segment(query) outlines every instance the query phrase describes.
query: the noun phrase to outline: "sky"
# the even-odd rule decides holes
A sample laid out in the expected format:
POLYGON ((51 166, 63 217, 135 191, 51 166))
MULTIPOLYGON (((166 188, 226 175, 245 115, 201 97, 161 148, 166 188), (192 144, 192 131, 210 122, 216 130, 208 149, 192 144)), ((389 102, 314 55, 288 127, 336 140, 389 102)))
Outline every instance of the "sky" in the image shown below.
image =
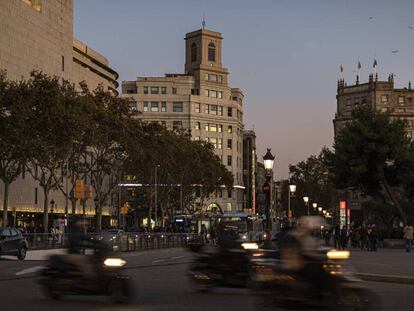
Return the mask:
POLYGON ((405 87, 411 79, 414 83, 413 61, 414 49, 414 0, 196 0, 74 0, 74 36, 109 59, 110 64, 120 75, 119 81, 133 80, 138 76, 161 76, 165 73, 184 73, 184 37, 186 33, 201 28, 203 13, 206 21, 206 28, 221 32, 223 36, 223 64, 230 72, 230 86, 241 88, 245 94, 244 107, 244 117, 245 129, 255 129, 257 137, 256 145, 259 161, 269 147, 276 158, 274 170, 277 178, 288 178, 288 166, 320 152, 322 146, 333 147, 333 120, 336 109, 336 91, 340 63, 344 68, 344 78, 348 84, 354 84, 358 59, 362 66, 360 74, 361 82, 365 82, 373 69, 373 60, 377 58, 379 79, 386 80, 390 73, 394 73, 396 87, 405 87))

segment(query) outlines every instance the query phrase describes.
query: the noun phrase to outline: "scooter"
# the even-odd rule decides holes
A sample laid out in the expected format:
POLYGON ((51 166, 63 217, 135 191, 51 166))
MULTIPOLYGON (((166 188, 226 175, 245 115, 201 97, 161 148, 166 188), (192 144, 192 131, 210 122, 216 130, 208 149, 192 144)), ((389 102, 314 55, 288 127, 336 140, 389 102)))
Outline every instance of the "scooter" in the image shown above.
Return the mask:
POLYGON ((126 303, 130 298, 132 293, 130 279, 123 272, 126 261, 102 250, 94 249, 92 255, 84 255, 84 260, 93 267, 95 276, 87 278, 82 273, 71 260, 67 260, 69 255, 54 255, 50 256, 47 267, 41 271, 39 278, 39 283, 44 289, 48 297, 56 300, 61 298, 65 295, 99 295, 110 296, 113 301, 117 303, 126 303))
POLYGON ((279 308, 291 309, 316 310, 372 310, 377 300, 369 289, 365 287, 362 281, 347 267, 346 262, 350 255, 349 251, 341 251, 321 249, 318 259, 309 259, 301 269, 294 269, 287 267, 285 262, 275 255, 270 258, 258 258, 254 259, 251 283, 258 299, 257 304, 262 310, 275 310, 279 308))

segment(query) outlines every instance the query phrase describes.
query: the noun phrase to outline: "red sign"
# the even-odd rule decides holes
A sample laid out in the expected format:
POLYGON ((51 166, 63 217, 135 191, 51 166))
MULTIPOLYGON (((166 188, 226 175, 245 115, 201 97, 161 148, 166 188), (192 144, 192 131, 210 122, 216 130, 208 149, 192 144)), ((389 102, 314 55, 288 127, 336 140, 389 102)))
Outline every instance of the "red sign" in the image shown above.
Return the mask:
POLYGON ((346 209, 346 201, 340 201, 340 209, 346 209))

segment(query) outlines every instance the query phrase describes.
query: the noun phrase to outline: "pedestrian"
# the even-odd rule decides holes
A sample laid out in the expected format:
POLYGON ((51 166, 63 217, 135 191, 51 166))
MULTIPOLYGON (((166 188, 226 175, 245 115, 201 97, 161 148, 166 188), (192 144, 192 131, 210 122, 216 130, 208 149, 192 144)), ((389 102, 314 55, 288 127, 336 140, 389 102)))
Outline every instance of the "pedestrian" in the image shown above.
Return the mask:
POLYGON ((370 251, 377 251, 377 240, 378 242, 377 232, 375 224, 374 223, 371 227, 371 231, 369 239, 371 240, 369 242, 370 246, 370 251))
POLYGON ((348 240, 348 234, 347 230, 345 226, 343 226, 340 233, 340 246, 343 250, 347 248, 348 240))
POLYGON ((207 229, 205 225, 206 224, 202 224, 200 232, 202 241, 202 244, 207 244, 208 241, 207 236, 207 229))
POLYGON ((367 229, 363 226, 361 226, 359 231, 360 239, 360 246, 361 250, 365 250, 366 249, 367 239, 367 229))
POLYGON ((338 226, 337 224, 334 230, 334 243, 335 249, 340 249, 341 247, 340 242, 341 238, 340 240, 341 232, 339 224, 338 226))
POLYGON ((407 222, 407 223, 403 230, 404 234, 404 236, 406 252, 411 252, 412 245, 413 241, 413 226, 409 225, 411 224, 407 222))

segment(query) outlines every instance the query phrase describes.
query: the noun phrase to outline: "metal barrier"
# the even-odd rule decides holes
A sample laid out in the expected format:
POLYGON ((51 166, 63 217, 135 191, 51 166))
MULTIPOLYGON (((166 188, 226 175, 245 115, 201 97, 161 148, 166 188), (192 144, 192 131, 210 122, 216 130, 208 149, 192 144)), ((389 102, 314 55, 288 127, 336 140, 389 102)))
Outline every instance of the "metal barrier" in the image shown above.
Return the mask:
MULTIPOLYGON (((103 241, 111 245, 114 251, 119 251, 124 252, 154 249, 172 248, 183 247, 187 246, 189 241, 197 235, 191 234, 169 233, 148 233, 136 234, 132 233, 114 234, 99 234, 94 233, 90 234, 91 238, 103 241)), ((29 245, 29 250, 37 250, 59 248, 66 248, 68 245, 68 238, 69 234, 63 234, 32 233, 24 235, 29 245)))

